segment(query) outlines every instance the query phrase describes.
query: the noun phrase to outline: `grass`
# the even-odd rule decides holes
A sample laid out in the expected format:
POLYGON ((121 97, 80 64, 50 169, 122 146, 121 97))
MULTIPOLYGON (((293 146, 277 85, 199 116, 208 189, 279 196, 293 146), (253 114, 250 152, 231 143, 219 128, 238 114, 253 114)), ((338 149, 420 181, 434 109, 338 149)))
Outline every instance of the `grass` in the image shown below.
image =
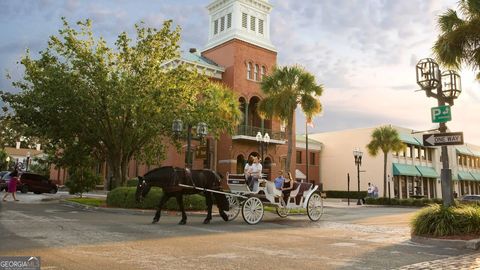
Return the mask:
POLYGON ((480 235, 480 207, 473 205, 462 205, 447 207, 438 204, 434 204, 421 210, 415 217, 412 222, 412 233, 415 235, 424 236, 443 237, 447 236, 480 235))
POLYGON ((90 206, 93 206, 98 207, 106 205, 106 199, 104 198, 91 198, 86 197, 82 198, 70 198, 66 200, 69 201, 74 202, 90 206))

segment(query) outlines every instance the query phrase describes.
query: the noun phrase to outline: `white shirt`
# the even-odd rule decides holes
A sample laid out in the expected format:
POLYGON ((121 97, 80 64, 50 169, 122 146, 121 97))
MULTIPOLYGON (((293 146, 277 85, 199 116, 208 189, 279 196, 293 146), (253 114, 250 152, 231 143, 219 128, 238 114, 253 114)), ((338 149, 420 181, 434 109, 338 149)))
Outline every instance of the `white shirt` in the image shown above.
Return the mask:
POLYGON ((262 166, 260 163, 253 163, 250 167, 251 171, 251 175, 256 177, 261 178, 262 166))

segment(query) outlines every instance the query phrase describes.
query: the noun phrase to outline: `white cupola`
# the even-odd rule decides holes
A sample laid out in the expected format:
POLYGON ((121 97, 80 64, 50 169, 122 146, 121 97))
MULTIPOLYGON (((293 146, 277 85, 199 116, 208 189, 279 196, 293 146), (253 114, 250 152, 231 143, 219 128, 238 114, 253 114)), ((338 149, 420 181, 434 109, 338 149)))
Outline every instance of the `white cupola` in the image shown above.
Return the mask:
POLYGON ((270 13, 272 9, 272 5, 266 0, 215 0, 207 6, 209 13, 209 36, 207 44, 204 50, 205 51, 233 39, 238 39, 275 52, 277 48, 270 42, 270 13))

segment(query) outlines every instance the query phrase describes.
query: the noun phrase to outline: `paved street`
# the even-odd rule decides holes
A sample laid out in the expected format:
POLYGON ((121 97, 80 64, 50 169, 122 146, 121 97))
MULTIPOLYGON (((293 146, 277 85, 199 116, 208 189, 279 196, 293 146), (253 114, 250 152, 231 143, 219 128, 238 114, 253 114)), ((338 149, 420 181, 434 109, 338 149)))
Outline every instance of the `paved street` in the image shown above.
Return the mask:
POLYGON ((319 223, 310 222, 307 216, 292 216, 282 219, 271 213, 265 215, 263 222, 255 226, 247 225, 240 216, 235 221, 225 223, 216 215, 210 225, 202 224, 204 215, 190 214, 186 226, 176 225, 180 218, 174 213, 165 213, 158 224, 150 224, 153 215, 151 211, 133 213, 114 213, 96 210, 83 210, 60 203, 57 199, 67 194, 47 195, 19 194, 20 203, 7 202, 0 204, 0 255, 41 256, 43 269, 262 269, 398 269, 480 269, 480 256, 478 252, 421 245, 410 241, 408 223, 416 209, 408 208, 358 207, 353 205, 348 208, 344 203, 332 201, 327 204, 326 213, 319 223))

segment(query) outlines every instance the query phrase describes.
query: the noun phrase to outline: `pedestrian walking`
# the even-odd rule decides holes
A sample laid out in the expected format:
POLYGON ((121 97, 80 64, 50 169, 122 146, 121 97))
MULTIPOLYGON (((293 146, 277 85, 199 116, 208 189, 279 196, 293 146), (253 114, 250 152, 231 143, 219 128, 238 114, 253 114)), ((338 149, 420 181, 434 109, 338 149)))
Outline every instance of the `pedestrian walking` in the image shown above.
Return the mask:
POLYGON ((16 169, 10 174, 11 178, 8 184, 8 191, 3 197, 2 201, 6 202, 5 201, 9 194, 11 194, 14 200, 15 201, 19 201, 16 197, 17 184, 18 180, 18 172, 16 169))

